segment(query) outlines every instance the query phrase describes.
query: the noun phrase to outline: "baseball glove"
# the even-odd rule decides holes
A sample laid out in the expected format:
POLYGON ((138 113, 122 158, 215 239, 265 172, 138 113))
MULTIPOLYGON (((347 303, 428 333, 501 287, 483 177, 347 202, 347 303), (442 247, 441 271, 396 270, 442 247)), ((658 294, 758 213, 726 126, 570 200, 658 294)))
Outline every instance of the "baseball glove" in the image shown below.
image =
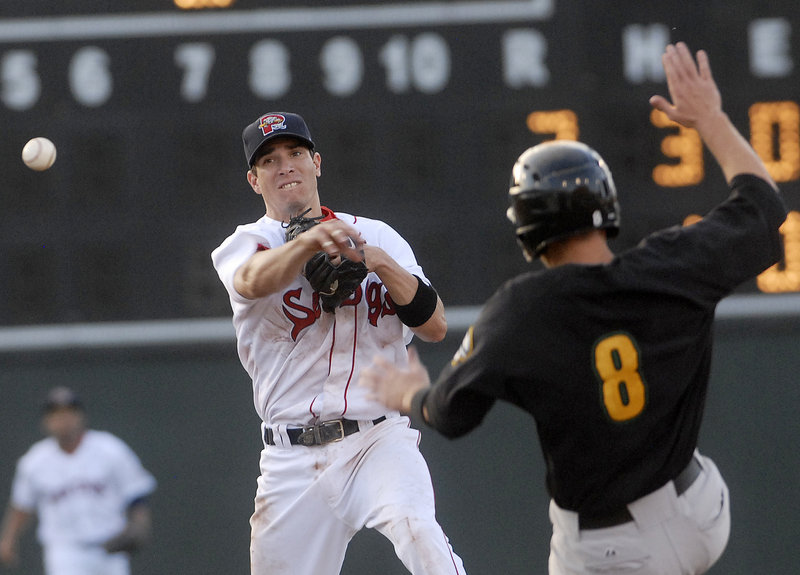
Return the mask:
MULTIPOLYGON (((332 261, 329 255, 323 251, 319 251, 311 257, 304 267, 303 274, 308 280, 314 290, 319 293, 322 307, 325 312, 334 313, 336 308, 353 294, 368 273, 367 267, 363 261, 358 262, 351 260, 343 255, 332 261)), ((286 242, 290 241, 320 222, 321 217, 313 218, 304 217, 307 211, 290 219, 286 227, 286 242)))
POLYGON ((319 224, 323 216, 309 218, 304 216, 312 209, 309 208, 299 215, 291 218, 288 223, 283 226, 286 230, 285 235, 285 241, 288 242, 296 238, 298 235, 319 224))

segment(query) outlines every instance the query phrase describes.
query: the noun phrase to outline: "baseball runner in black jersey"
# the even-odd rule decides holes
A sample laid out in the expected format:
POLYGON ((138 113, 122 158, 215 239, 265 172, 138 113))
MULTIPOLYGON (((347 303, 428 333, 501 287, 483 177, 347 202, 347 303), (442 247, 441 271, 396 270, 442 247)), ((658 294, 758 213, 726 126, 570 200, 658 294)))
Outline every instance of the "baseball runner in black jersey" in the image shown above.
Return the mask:
POLYGON ((696 130, 723 170, 731 195, 696 224, 655 232, 634 248, 614 256, 606 241, 619 230, 619 208, 612 176, 599 154, 581 143, 560 141, 541 144, 523 152, 513 169, 509 214, 526 259, 541 258, 546 269, 522 274, 503 285, 486 304, 450 364, 431 387, 426 369, 416 356, 404 371, 380 361, 362 375, 361 382, 388 406, 416 416, 448 437, 459 437, 477 426, 498 398, 515 404, 534 416, 545 460, 553 532, 549 565, 550 575, 609 573, 673 575, 705 573, 721 555, 728 541, 730 522, 727 487, 713 461, 697 450, 712 355, 712 327, 717 303, 741 284, 780 260, 783 249, 779 229, 787 210, 764 164, 722 111, 720 95, 703 50, 694 57, 684 43, 667 46, 663 58, 671 101, 654 95, 649 103, 680 124, 696 130))

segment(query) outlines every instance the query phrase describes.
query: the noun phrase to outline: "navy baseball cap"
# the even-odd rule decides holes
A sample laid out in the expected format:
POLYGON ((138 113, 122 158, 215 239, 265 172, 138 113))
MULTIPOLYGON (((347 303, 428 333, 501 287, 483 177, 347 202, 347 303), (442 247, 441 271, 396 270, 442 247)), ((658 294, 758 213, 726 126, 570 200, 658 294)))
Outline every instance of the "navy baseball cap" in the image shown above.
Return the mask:
POLYGON ((59 408, 65 407, 82 410, 84 409, 83 403, 78 395, 72 390, 66 387, 56 387, 50 391, 44 400, 42 408, 45 413, 48 413, 59 408))
POLYGON ((300 115, 286 112, 272 112, 263 115, 244 128, 242 135, 245 155, 249 167, 252 167, 259 148, 268 141, 276 137, 287 136, 296 138, 300 140, 311 149, 315 147, 306 123, 300 115))

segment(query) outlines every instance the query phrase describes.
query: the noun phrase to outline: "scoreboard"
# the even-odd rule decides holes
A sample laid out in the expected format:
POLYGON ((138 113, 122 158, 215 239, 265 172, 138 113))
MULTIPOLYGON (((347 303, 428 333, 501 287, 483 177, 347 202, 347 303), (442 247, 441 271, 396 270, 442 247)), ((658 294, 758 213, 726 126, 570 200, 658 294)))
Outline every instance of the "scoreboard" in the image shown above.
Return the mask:
POLYGON ((0 245, 0 324, 46 323, 229 315, 228 302, 210 262, 210 252, 239 224, 262 216, 264 203, 247 186, 240 130, 267 111, 295 111, 305 116, 322 156, 321 199, 329 208, 384 220, 407 238, 448 305, 480 305, 505 279, 527 268, 504 214, 511 165, 525 148, 554 137, 582 140, 599 151, 613 171, 622 206, 622 232, 612 245, 617 252, 634 246, 646 233, 702 215, 727 195, 721 173, 693 131, 677 127, 648 107, 653 93, 667 94, 660 58, 665 43, 681 40, 708 51, 727 113, 767 163, 792 212, 782 228, 787 258, 741 290, 765 295, 800 291, 800 21, 794 1, 711 0, 689 8, 684 2, 544 0, 383 1, 137 0, 52 2, 33 0, 0 8, 0 153, 2 233, 0 245), (33 136, 47 136, 58 145, 58 160, 48 172, 32 173, 19 160, 23 144, 33 136), (476 268, 485 279, 474 283, 476 268))

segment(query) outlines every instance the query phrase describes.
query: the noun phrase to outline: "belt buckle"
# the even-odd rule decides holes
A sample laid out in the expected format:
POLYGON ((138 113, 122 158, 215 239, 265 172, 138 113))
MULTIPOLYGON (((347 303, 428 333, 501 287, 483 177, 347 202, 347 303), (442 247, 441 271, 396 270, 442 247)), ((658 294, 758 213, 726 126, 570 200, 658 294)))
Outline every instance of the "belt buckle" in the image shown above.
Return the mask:
POLYGON ((336 419, 338 420, 333 420, 322 422, 321 427, 324 429, 332 430, 336 435, 330 438, 323 438, 323 443, 328 443, 341 441, 345 438, 345 433, 343 425, 343 421, 340 419, 336 419), (331 424, 333 424, 333 431, 331 428, 331 424))
POLYGON ((303 432, 299 435, 297 440, 299 444, 306 446, 322 445, 343 440, 345 436, 342 419, 336 419, 322 422, 312 426, 304 427, 303 432))

